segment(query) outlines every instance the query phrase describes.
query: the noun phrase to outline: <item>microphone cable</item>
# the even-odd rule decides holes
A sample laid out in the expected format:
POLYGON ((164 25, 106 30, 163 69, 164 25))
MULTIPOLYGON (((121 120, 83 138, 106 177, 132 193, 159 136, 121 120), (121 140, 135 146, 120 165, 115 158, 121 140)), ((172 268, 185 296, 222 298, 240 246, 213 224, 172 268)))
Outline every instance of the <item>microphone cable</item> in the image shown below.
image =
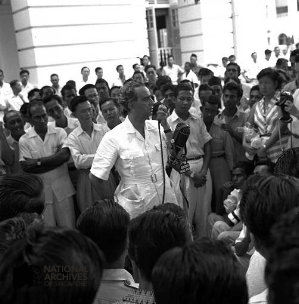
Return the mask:
POLYGON ((163 148, 161 132, 161 124, 159 120, 158 122, 158 127, 160 142, 161 156, 162 166, 163 182, 163 191, 162 200, 162 204, 164 204, 165 196, 165 182, 166 184, 165 177, 165 170, 164 163, 163 148))

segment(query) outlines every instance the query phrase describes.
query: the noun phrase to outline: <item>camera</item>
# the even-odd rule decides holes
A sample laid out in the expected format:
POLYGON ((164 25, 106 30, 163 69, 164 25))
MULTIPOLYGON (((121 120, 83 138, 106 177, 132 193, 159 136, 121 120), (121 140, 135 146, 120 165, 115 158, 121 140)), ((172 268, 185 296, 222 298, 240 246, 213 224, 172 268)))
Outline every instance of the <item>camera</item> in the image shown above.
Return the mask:
POLYGON ((279 119, 283 122, 286 123, 290 123, 292 120, 290 113, 288 113, 285 109, 285 104, 287 101, 291 101, 293 104, 294 100, 292 94, 288 92, 281 92, 280 95, 279 99, 276 103, 276 105, 281 107, 282 112, 283 116, 279 119))

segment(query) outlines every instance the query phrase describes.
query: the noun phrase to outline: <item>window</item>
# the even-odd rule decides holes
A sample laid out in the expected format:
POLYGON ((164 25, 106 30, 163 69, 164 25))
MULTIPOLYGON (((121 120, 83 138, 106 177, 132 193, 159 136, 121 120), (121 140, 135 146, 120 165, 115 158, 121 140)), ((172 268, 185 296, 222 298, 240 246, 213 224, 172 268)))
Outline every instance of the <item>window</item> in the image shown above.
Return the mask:
POLYGON ((288 14, 288 0, 276 0, 276 11, 277 17, 281 17, 289 15, 288 14))
POLYGON ((172 23, 173 27, 178 27, 179 23, 178 20, 178 9, 176 8, 177 9, 172 9, 172 23))
POLYGON ((299 0, 297 0, 297 11, 299 11, 299 0))

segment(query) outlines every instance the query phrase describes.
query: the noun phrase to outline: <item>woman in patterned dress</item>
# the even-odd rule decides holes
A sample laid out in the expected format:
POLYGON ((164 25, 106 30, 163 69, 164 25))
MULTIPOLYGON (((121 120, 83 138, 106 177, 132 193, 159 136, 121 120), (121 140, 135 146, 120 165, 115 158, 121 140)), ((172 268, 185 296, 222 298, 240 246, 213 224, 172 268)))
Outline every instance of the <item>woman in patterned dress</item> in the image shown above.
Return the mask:
MULTIPOLYGON (((259 158, 268 158, 272 163, 276 163, 279 157, 285 149, 287 145, 289 135, 285 134, 288 126, 279 119, 282 115, 280 107, 276 105, 279 98, 282 80, 278 72, 270 67, 265 69, 261 70, 257 76, 259 83, 260 92, 264 97, 252 107, 248 120, 251 125, 257 129, 261 137, 265 139, 263 146, 256 151, 259 158)), ((254 152, 248 143, 247 144, 244 139, 243 144, 245 149, 250 152, 254 152)))

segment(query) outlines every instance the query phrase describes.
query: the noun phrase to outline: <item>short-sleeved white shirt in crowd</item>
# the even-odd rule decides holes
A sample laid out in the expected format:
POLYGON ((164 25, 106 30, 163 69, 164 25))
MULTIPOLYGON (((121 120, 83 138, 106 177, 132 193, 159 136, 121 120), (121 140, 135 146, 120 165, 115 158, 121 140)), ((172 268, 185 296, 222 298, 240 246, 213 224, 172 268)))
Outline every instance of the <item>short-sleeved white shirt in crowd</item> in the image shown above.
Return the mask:
MULTIPOLYGON (((162 204, 163 184, 163 172, 159 133, 157 121, 149 120, 145 120, 145 138, 135 129, 128 117, 120 124, 110 131, 106 133, 99 146, 92 165, 91 173, 98 178, 104 180, 108 179, 110 171, 114 164, 122 180, 115 193, 116 199, 128 212, 132 218, 133 218, 157 205, 162 204)), ((177 203, 176 197, 169 180, 167 174, 165 174, 165 202, 177 203)), ((165 136, 161 126, 164 166, 166 166, 167 158, 167 148, 165 136)))

